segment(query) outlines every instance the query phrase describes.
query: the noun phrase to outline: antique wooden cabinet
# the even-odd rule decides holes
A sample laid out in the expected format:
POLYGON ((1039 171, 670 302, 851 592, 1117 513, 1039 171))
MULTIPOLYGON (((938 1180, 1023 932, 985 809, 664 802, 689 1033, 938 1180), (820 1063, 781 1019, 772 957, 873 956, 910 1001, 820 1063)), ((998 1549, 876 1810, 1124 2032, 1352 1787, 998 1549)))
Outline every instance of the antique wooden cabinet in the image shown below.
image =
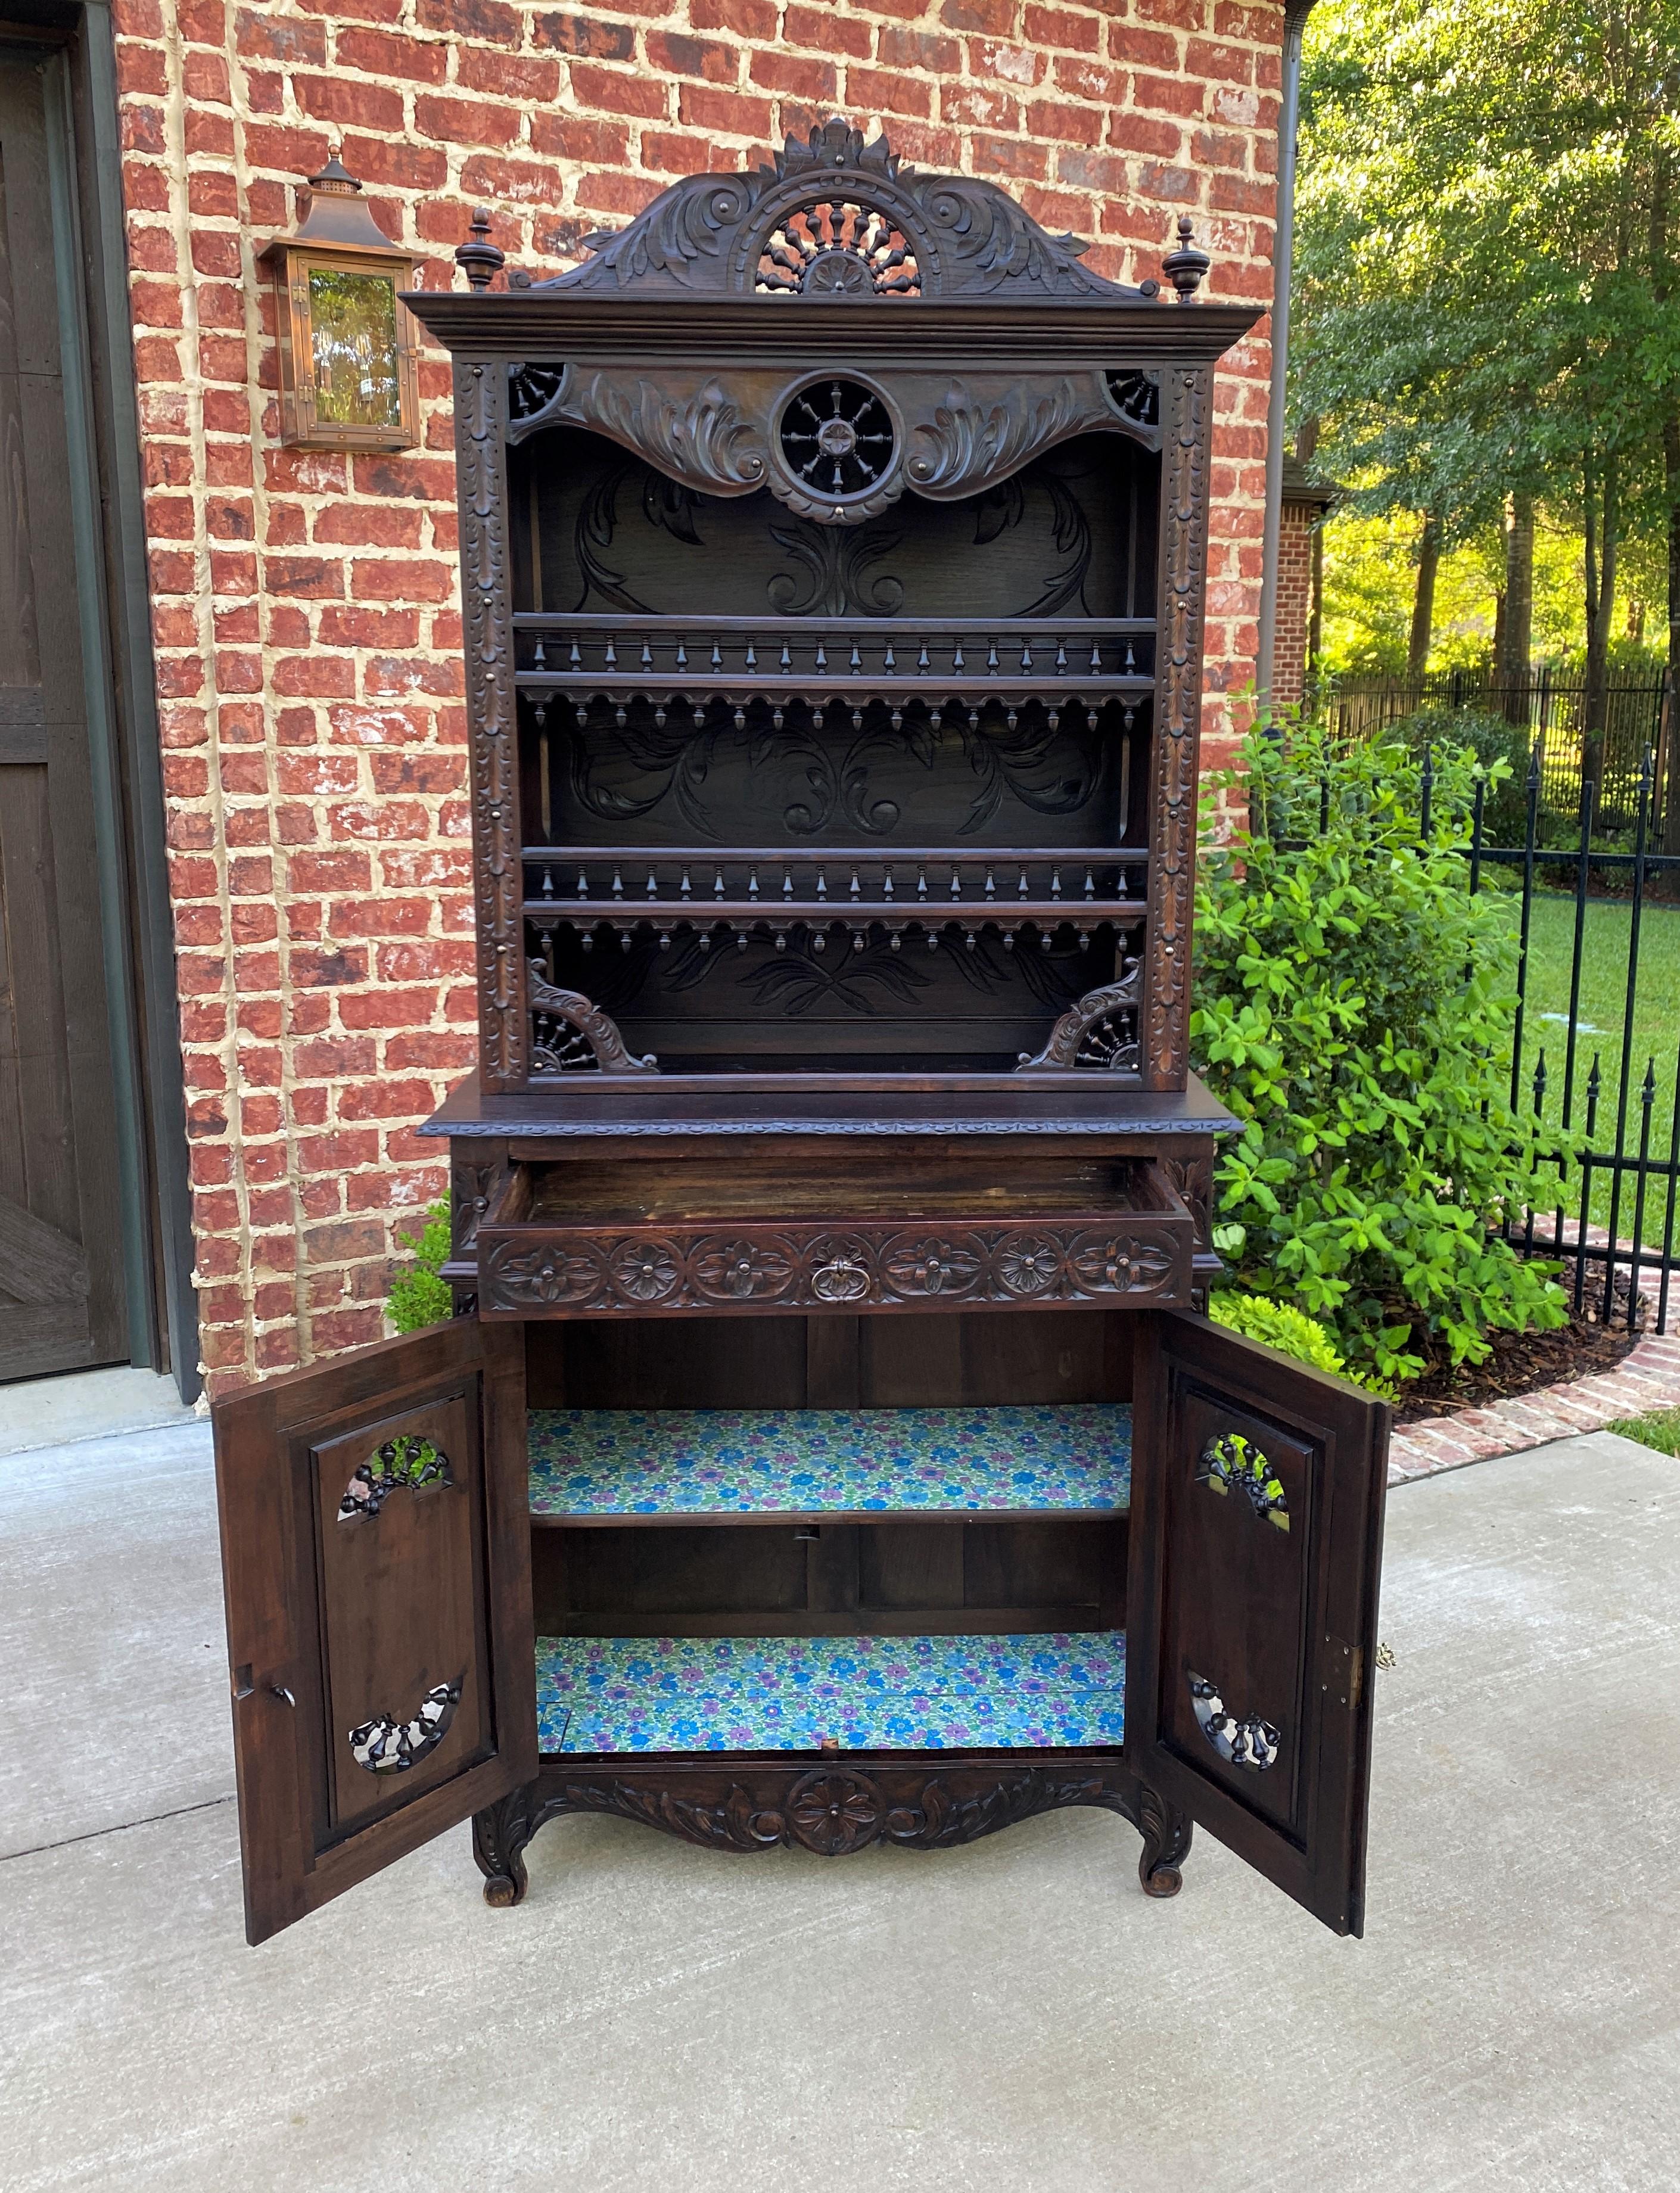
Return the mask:
POLYGON ((1207 1323, 1211 1163, 1225 1118, 1187 1070, 1188 984, 1213 365, 1254 316, 1196 301, 1206 261, 1181 221, 1166 296, 1100 280, 990 183, 918 174, 838 120, 756 173, 683 181, 557 281, 506 280, 481 219, 460 254, 471 288, 408 301, 454 360, 481 1011, 481 1066, 427 1128, 451 1150, 456 1320, 234 1396, 215 1412, 249 1936, 260 1939, 444 1828, 470 1817, 491 1904, 518 1902, 530 1835, 562 1812, 614 1812, 723 1852, 953 1845, 1057 1807, 1107 1807, 1142 1830, 1144 1887, 1170 1896, 1197 1820, 1338 1932, 1361 1931, 1372 1658, 1387 1426, 1380 1404, 1207 1323))

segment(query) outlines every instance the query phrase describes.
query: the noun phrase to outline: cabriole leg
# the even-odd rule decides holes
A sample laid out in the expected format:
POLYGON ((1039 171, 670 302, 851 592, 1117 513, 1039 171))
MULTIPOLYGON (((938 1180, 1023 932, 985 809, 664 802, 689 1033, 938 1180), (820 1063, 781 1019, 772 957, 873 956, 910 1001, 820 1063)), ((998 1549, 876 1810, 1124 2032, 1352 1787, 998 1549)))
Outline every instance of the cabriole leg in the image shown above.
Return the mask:
POLYGON ((1190 1847, 1193 1829, 1189 1817, 1145 1785, 1139 1793, 1138 1824, 1144 1839, 1138 1869, 1141 1884, 1146 1894, 1161 1898, 1176 1895, 1182 1886, 1181 1866, 1190 1847))
POLYGON ((522 1853, 542 1820, 535 1784, 514 1790, 496 1805, 477 1813, 473 1819, 473 1855, 485 1879, 484 1898, 492 1908, 510 1909, 523 1899, 529 1884, 522 1853))

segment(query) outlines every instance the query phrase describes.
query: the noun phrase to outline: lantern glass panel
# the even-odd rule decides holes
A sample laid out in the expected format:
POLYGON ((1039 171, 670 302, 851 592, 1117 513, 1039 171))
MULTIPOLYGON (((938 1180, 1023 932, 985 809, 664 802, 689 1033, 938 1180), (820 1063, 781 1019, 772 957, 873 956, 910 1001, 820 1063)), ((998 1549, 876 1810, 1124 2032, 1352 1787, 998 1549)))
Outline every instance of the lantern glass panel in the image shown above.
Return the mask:
POLYGON ((384 272, 314 266, 308 276, 316 419, 324 425, 385 428, 401 427, 402 415, 395 278, 384 272))

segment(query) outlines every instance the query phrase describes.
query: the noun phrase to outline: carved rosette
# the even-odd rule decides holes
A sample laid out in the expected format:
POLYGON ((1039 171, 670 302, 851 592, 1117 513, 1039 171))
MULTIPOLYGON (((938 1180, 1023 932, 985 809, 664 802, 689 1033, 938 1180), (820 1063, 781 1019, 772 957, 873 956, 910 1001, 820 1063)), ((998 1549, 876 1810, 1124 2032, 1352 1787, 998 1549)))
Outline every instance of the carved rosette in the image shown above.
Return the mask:
POLYGON ((524 1084, 527 1068, 527 1028, 523 988, 522 867, 519 855, 515 707, 505 520, 507 500, 503 447, 507 394, 506 373, 486 364, 456 359, 454 370, 460 516, 462 612, 469 730, 479 972, 481 1068, 486 1090, 501 1091, 524 1084))
POLYGON ((1144 1085, 1158 1089, 1181 1087, 1188 1064, 1189 980, 1192 921, 1207 512, 1207 448, 1210 419, 1212 369, 1197 366, 1174 368, 1162 377, 1167 414, 1160 628, 1157 646, 1157 736, 1150 841, 1155 851, 1150 881, 1144 1063, 1144 1085))
POLYGON ((857 1227, 841 1232, 813 1225, 731 1233, 718 1229, 563 1230, 480 1235, 479 1297, 485 1310, 540 1314, 708 1309, 892 1308, 989 1302, 1007 1303, 1125 1299, 1171 1304, 1189 1300, 1190 1245, 1181 1224, 1131 1215, 1111 1226, 857 1227))

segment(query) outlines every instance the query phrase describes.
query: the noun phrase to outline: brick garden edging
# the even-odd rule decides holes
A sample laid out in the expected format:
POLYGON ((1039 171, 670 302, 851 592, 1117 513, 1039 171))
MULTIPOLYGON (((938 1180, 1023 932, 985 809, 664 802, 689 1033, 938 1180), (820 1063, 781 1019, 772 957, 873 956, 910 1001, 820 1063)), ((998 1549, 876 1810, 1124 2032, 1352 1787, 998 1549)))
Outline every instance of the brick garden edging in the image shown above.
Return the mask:
POLYGON ((1390 1486, 1485 1459, 1522 1452, 1551 1441, 1600 1429, 1610 1422, 1680 1405, 1680 1336, 1644 1337, 1614 1371, 1405 1427, 1392 1436, 1388 1482, 1390 1486))

